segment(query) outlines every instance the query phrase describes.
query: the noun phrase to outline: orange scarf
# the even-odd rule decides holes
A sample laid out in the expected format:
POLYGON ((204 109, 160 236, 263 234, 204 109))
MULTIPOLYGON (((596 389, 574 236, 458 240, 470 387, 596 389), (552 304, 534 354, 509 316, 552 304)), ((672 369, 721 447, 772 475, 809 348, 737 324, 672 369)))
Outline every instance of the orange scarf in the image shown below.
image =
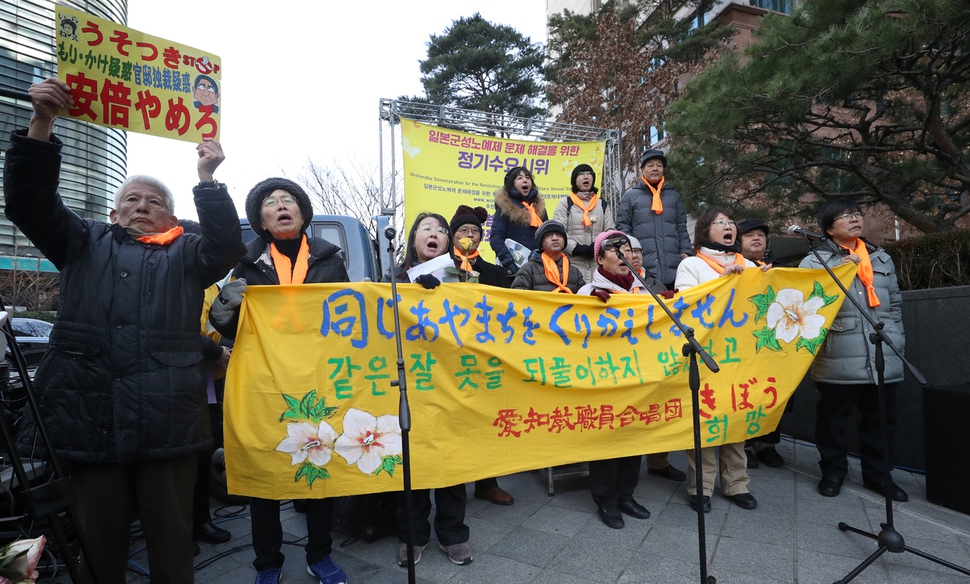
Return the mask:
POLYGON ((656 214, 662 214, 663 208, 661 193, 665 180, 663 176, 655 187, 648 182, 641 175, 641 179, 645 185, 649 188, 653 195, 651 209, 656 214))
POLYGON ((165 232, 152 235, 146 235, 137 238, 137 241, 144 243, 158 245, 166 245, 171 243, 185 232, 181 226, 177 226, 165 232))
POLYGON ((454 253, 455 257, 461 260, 460 269, 466 272, 472 272, 473 268, 470 261, 480 256, 478 249, 476 249, 467 255, 463 255, 462 251, 459 247, 454 247, 454 253))
POLYGON ((542 219, 539 217, 534 208, 534 204, 530 204, 523 201, 522 204, 528 211, 530 215, 530 226, 535 227, 539 227, 542 223, 542 219))
POLYGON ((598 194, 594 193, 592 197, 591 197, 586 205, 579 196, 574 193, 570 193, 569 196, 572 202, 583 210, 582 224, 588 228, 593 225, 588 213, 594 209, 598 201, 598 194))
POLYGON ((271 255, 278 278, 281 285, 298 284, 302 284, 307 276, 308 268, 309 247, 305 233, 302 237, 300 248, 297 254, 295 265, 293 265, 288 257, 280 252, 273 242, 270 246, 271 255))
POLYGON ((568 257, 564 254, 561 255, 562 261, 562 271, 560 272, 555 260, 550 257, 544 251, 541 256, 545 272, 545 276, 549 282, 553 284, 556 288, 553 292, 572 294, 573 292, 564 284, 568 283, 569 265, 568 257))
MULTIPOLYGON (((723 275, 725 267, 723 266, 713 258, 702 253, 698 252, 697 256, 705 262, 720 275, 723 275)), ((744 267, 745 265, 745 260, 741 253, 735 253, 734 264, 744 267)))
POLYGON ((857 272, 857 276, 867 289, 868 302, 870 307, 874 308, 881 305, 873 285, 874 275, 870 256, 865 244, 861 239, 857 239, 855 250, 850 250, 842 246, 845 249, 859 256, 860 260, 857 272))

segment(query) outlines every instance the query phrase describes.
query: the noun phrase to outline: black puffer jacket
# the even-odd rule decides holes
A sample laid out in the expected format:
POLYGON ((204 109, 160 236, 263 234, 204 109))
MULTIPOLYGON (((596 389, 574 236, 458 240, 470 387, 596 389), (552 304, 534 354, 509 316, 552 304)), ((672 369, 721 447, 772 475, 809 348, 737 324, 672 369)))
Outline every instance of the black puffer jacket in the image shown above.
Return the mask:
MULTIPOLYGON (((64 460, 91 463, 127 463, 151 459, 167 459, 195 453, 211 446, 199 328, 204 290, 231 269, 244 252, 235 208, 225 188, 194 189, 195 200, 203 229, 202 236, 182 235, 166 246, 136 242, 119 226, 81 218, 64 205, 57 191, 62 143, 54 136, 49 143, 28 139, 20 131, 12 137, 4 168, 5 213, 60 271, 61 305, 50 338, 50 346, 37 371, 35 387, 43 419, 56 451, 64 460)), ((21 443, 30 443, 36 423, 28 413, 19 430, 21 443)))
MULTIPOLYGON (((304 283, 318 283, 349 282, 349 277, 340 253, 340 248, 324 239, 316 238, 308 238, 309 255, 307 275, 304 283)), ((246 254, 233 272, 233 278, 246 280, 247 285, 279 285, 279 279, 272 261, 269 244, 260 238, 254 238, 246 244, 246 254)), ((213 322, 213 326, 224 336, 232 339, 236 338, 236 331, 238 324, 238 308, 234 317, 227 326, 219 326, 213 322)))

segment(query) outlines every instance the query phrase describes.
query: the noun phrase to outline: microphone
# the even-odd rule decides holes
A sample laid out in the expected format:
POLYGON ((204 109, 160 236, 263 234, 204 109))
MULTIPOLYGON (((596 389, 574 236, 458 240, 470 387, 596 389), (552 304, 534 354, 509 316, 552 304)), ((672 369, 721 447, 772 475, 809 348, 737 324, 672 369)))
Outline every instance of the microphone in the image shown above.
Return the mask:
POLYGON ((827 241, 829 237, 820 233, 801 228, 795 225, 791 225, 787 230, 787 233, 791 235, 799 235, 811 240, 820 241, 827 241))
POLYGON ((397 233, 393 227, 388 227, 384 230, 384 234, 385 238, 389 241, 392 241, 397 233))
POLYGON ((606 240, 603 244, 607 249, 614 249, 619 251, 620 247, 629 243, 628 237, 624 236, 615 236, 606 240))

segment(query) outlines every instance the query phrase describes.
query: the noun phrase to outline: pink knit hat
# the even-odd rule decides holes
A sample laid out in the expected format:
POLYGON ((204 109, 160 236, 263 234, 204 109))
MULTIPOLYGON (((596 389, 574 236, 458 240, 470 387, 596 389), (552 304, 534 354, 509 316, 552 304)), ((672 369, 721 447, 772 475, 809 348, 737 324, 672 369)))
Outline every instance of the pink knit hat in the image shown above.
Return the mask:
POLYGON ((629 237, 623 232, 616 230, 612 230, 610 231, 605 231, 597 236, 594 241, 594 258, 600 257, 600 252, 603 242, 614 237, 621 237, 625 239, 629 242, 629 237))

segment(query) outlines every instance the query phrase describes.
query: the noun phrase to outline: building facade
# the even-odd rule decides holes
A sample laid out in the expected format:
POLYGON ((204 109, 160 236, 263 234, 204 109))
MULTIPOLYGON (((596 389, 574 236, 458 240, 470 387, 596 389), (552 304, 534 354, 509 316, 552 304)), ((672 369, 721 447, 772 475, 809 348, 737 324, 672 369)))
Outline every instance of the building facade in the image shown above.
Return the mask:
MULTIPOLYGON (((80 216, 105 220, 112 204, 113 194, 126 178, 126 132, 61 118, 56 122, 55 133, 65 142, 59 191, 66 204, 80 216)), ((56 75, 56 65, 54 28, 55 2, 51 0, 1 0, 0 5, 0 87, 26 92, 31 84, 56 75)), ((28 126, 32 110, 28 102, 0 96, 0 174, 10 131, 28 126)), ((0 214, 0 270, 14 258, 37 257, 37 252, 18 230, 0 214)), ((127 0, 91 0, 62 2, 69 7, 120 23, 127 23, 127 0)))

